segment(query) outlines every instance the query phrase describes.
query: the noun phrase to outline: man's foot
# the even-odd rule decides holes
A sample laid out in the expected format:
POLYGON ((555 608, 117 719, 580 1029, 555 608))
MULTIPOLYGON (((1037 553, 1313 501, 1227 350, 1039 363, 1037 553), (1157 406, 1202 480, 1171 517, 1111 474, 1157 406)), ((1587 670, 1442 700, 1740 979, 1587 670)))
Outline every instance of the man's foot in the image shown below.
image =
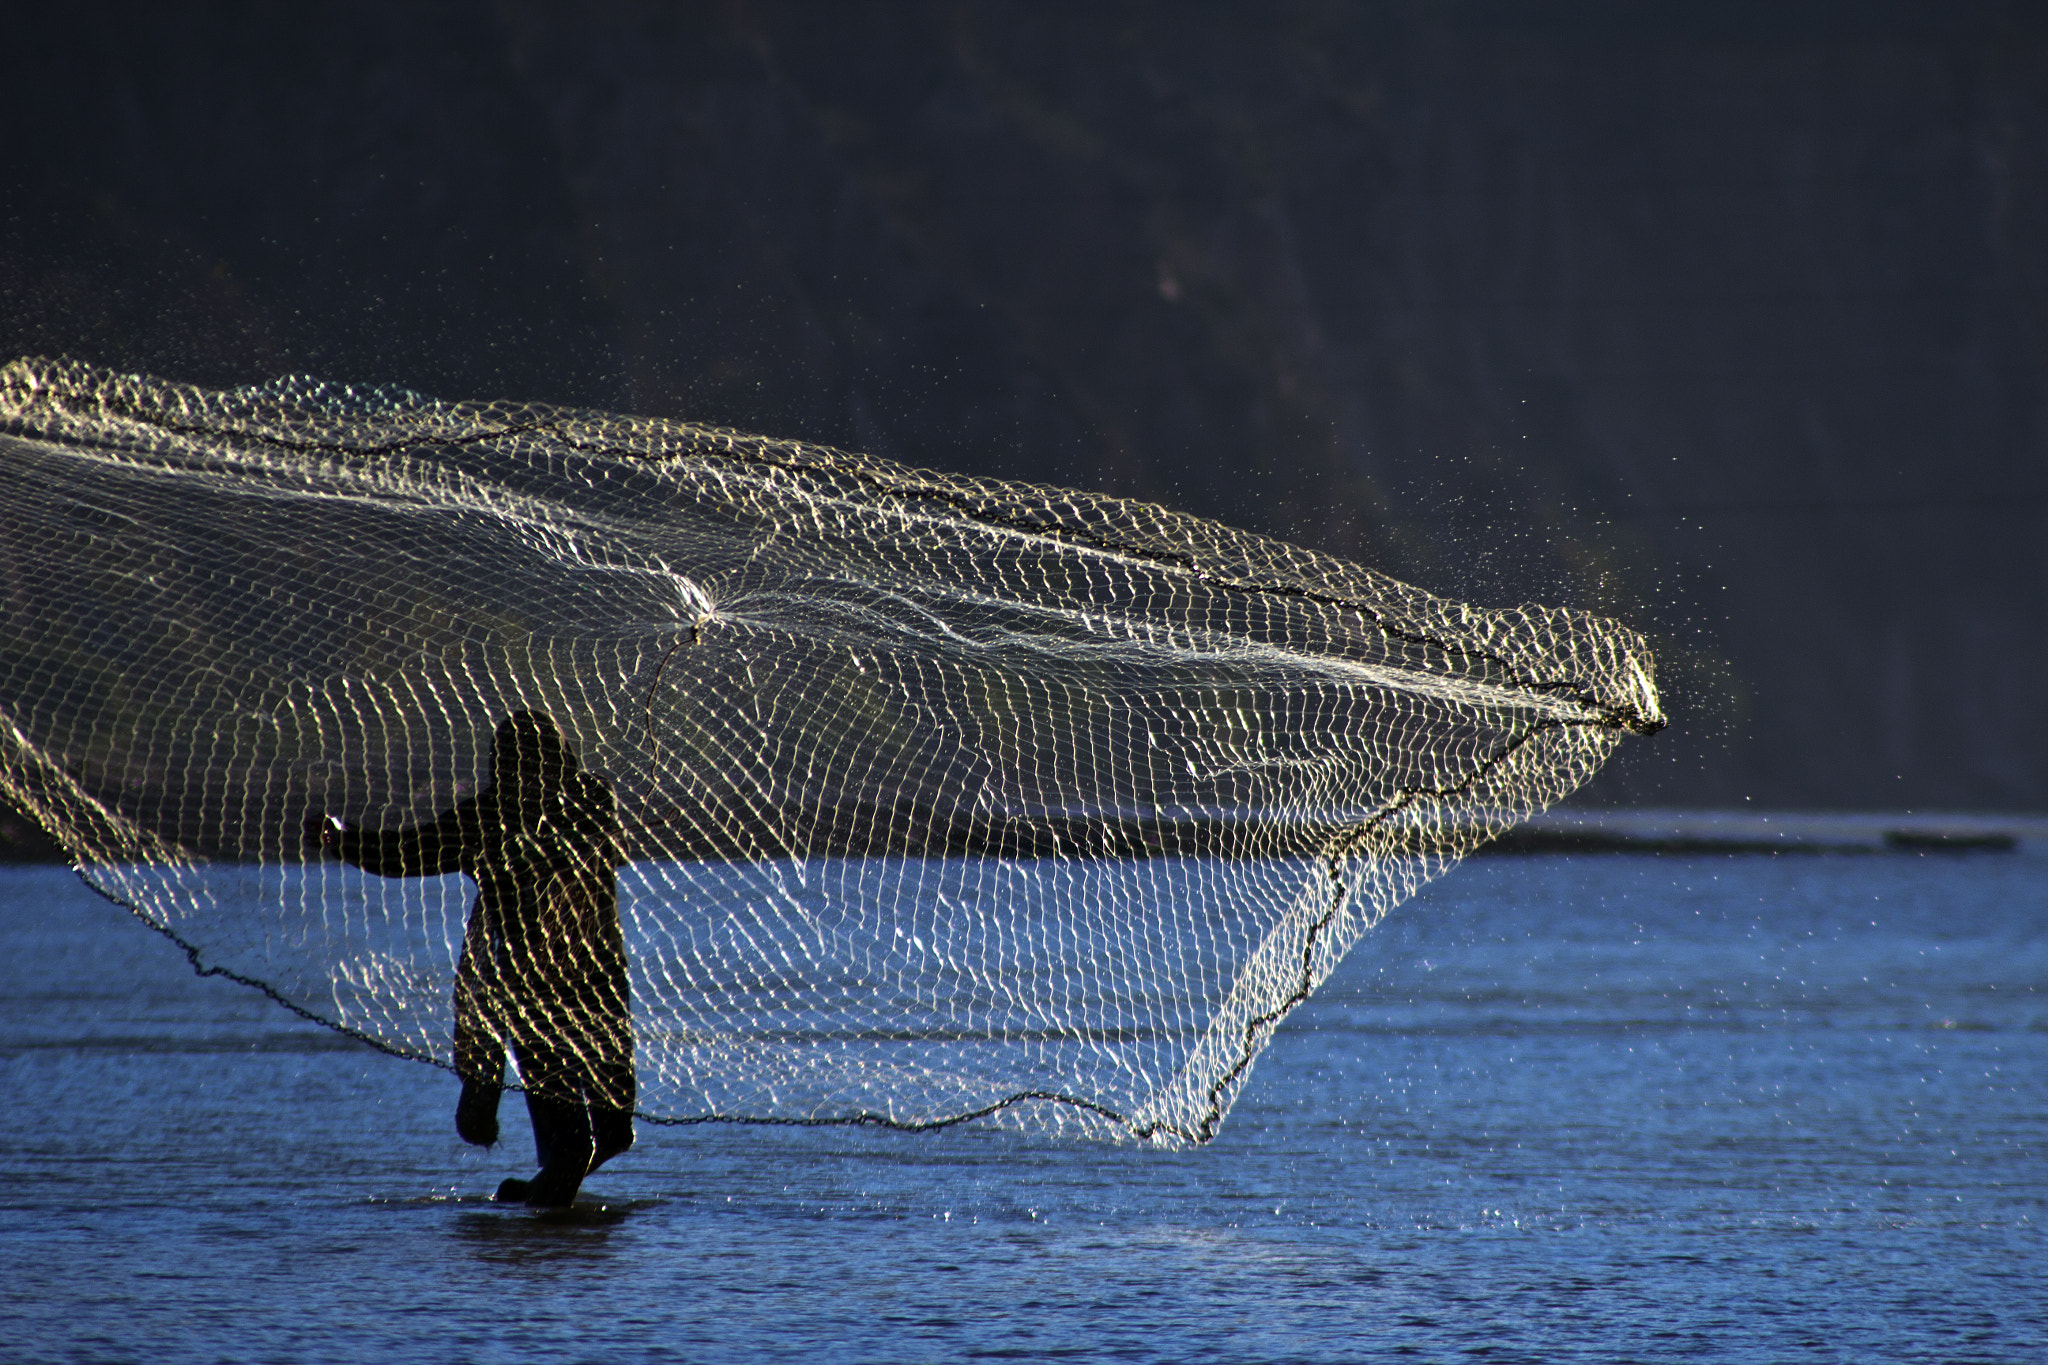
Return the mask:
POLYGON ((522 1198, 536 1208, 567 1208, 573 1203, 581 1183, 580 1176, 565 1178, 561 1172, 544 1169, 530 1182, 520 1182, 525 1188, 522 1198))
POLYGON ((514 1178, 508 1178, 501 1183, 494 1197, 496 1202, 523 1203, 527 1201, 531 1188, 531 1182, 514 1178))

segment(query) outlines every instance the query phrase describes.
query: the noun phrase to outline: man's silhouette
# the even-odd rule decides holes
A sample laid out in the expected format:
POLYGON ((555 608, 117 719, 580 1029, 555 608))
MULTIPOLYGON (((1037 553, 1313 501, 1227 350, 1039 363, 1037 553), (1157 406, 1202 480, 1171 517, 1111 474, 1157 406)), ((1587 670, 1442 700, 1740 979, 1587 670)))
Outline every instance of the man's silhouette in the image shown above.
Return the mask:
POLYGON ((490 785, 430 823, 395 830, 361 831, 325 815, 307 820, 307 841, 382 876, 431 876, 462 870, 479 886, 462 949, 455 991, 455 1059, 463 1085, 455 1122, 463 1140, 483 1146, 495 1143, 507 1045, 518 1058, 541 1169, 531 1181, 506 1180, 496 1197, 548 1207, 568 1206, 587 1173, 632 1145, 636 1091, 627 960, 617 911, 615 870, 623 861, 614 793, 606 780, 583 769, 551 717, 523 711, 506 719, 495 732, 490 785))

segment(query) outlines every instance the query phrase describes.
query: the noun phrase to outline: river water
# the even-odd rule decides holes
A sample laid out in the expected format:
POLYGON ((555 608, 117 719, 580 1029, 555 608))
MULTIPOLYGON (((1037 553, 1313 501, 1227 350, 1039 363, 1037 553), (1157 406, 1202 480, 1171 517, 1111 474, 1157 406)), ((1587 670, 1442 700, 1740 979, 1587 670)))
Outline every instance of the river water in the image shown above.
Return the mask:
POLYGON ((10 1360, 888 1360, 1366 1361, 1387 1360, 2048 1361, 2048 855, 2032 844, 2016 854, 1832 857, 1526 857, 1472 861, 1393 914, 1282 1028, 1215 1143, 1178 1155, 968 1128, 920 1136, 847 1130, 642 1129, 640 1146, 590 1180, 577 1211, 550 1216, 488 1204, 497 1181, 530 1165, 516 1099, 506 1105, 508 1142, 485 1154, 454 1139, 452 1079, 296 1020, 245 987, 194 976, 177 949, 57 869, 0 870, 0 1356, 10 1360))

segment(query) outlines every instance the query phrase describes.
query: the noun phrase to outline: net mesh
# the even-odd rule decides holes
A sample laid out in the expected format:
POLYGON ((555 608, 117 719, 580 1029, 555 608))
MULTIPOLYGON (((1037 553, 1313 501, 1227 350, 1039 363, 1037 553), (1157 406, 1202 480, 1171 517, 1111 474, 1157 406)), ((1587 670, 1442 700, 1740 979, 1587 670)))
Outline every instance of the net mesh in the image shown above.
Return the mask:
POLYGON ((920 470, 835 450, 690 424, 530 405, 449 403, 296 379, 220 393, 61 362, 21 360, 0 371, 0 787, 57 835, 90 884, 183 944, 196 966, 258 986, 289 1007, 403 1056, 454 1066, 455 988, 475 887, 459 872, 383 877, 307 850, 309 813, 375 831, 434 821, 487 784, 494 728, 515 712, 542 713, 616 798, 617 923, 628 961, 641 1116, 664 1121, 852 1122, 920 1129, 974 1118, 1179 1146, 1212 1138, 1270 1033, 1381 916, 1473 847, 1583 783, 1624 733, 1662 725, 1644 642, 1620 625, 1561 609, 1484 610, 1440 599, 1360 566, 1139 502, 920 470))

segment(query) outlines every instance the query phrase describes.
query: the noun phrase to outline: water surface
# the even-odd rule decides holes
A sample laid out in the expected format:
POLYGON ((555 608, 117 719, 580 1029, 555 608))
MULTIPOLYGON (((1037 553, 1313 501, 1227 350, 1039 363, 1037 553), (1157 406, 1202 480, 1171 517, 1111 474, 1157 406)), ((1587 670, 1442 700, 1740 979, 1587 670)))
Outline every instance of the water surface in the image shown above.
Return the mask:
POLYGON ((0 869, 0 1265, 0 1353, 17 1360, 716 1360, 776 1356, 829 1360, 1031 1359, 1333 1361, 1474 1356, 1492 1360, 2029 1361, 2048 1357, 2048 857, 2020 855, 1737 858, 1538 857, 1470 863, 1397 912, 1285 1026, 1214 1144, 1179 1155, 972 1129, 917 1136, 841 1129, 643 1128, 639 1147, 592 1179, 566 1218, 494 1207, 483 1196, 531 1162, 516 1098, 495 1152, 463 1148, 450 1127, 454 1081, 298 1021, 244 987, 193 976, 178 950, 56 869, 0 869))

